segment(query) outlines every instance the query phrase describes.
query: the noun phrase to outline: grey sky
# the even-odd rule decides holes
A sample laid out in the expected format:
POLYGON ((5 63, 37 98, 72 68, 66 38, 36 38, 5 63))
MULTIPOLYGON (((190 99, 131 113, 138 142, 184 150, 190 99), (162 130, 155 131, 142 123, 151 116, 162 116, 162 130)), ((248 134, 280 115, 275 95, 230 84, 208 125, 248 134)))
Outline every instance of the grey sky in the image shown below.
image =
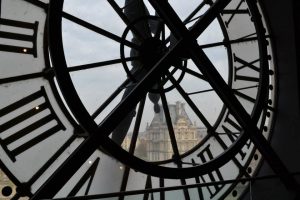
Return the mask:
MULTIPOLYGON (((120 47, 118 43, 82 27, 68 20, 64 20, 63 27, 63 38, 67 61, 69 66, 91 63, 120 58, 120 47)), ((125 79, 126 75, 121 64, 104 67, 71 73, 74 84, 88 111, 92 113, 125 79)), ((88 22, 111 32, 119 36, 121 36, 126 27, 120 18, 106 1, 92 0, 65 0, 64 9, 67 12, 88 22)), ((190 96, 213 124, 221 108, 222 104, 217 96, 213 92, 209 92, 198 95, 190 96)), ((217 48, 211 48, 204 50, 226 80, 227 78, 228 62, 225 48, 221 46, 217 48)), ((213 22, 209 27, 198 39, 199 44, 218 42, 222 41, 223 37, 217 22, 213 22)), ((181 18, 183 20, 199 4, 198 0, 191 0, 188 4, 183 1, 169 1, 181 18)), ((189 92, 193 92, 201 90, 210 89, 210 86, 204 81, 195 79, 187 74, 182 82, 183 87, 189 92)), ((152 104, 148 100, 145 110, 146 114, 141 126, 145 126, 146 122, 151 122, 154 113, 152 104)), ((179 101, 183 101, 182 97, 174 90, 166 94, 170 104, 179 101)), ((194 114, 188 113, 199 126, 200 122, 196 119, 194 114)), ((196 69, 190 59, 187 66, 192 69, 196 69)), ((100 122, 113 106, 110 106, 108 110, 98 120, 100 122)), ((150 14, 155 14, 147 1, 146 1, 150 14)), ((117 0, 120 7, 124 6, 124 0, 117 0)), ((121 99, 121 94, 114 102, 115 106, 121 99)), ((131 49, 127 48, 128 53, 131 49)), ((190 111, 187 105, 187 111, 190 111)))

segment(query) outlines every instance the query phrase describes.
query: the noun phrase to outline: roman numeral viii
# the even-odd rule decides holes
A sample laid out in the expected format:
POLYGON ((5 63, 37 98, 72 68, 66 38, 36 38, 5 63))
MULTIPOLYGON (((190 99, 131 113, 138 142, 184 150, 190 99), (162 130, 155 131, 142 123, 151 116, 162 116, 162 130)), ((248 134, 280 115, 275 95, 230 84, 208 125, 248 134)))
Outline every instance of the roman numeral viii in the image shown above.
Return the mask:
POLYGON ((18 155, 26 151, 61 130, 65 130, 65 128, 58 118, 50 104, 44 88, 42 86, 40 90, 28 96, 5 107, 0 110, 0 118, 9 118, 0 125, 0 144, 4 150, 13 162, 15 162, 18 155), (30 134, 31 140, 26 139, 30 134), (40 102, 42 103, 35 103, 40 102))
POLYGON ((36 43, 37 37, 38 23, 37 21, 33 23, 12 20, 8 19, 0 18, 0 51, 12 52, 16 53, 29 54, 34 55, 32 56, 37 57, 37 52, 36 43))

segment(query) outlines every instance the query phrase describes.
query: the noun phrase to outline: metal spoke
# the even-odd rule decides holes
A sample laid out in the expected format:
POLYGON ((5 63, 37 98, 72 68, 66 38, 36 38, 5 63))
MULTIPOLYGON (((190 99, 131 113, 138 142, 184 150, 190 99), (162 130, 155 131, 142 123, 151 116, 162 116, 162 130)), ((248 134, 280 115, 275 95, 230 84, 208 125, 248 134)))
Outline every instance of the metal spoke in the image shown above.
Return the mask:
MULTIPOLYGON (((203 49, 207 48, 211 48, 220 46, 224 46, 227 47, 229 45, 239 43, 248 42, 255 41, 259 38, 255 37, 251 37, 247 38, 243 38, 232 40, 226 41, 226 40, 222 42, 211 43, 209 44, 199 45, 199 47, 203 49)), ((267 38, 270 36, 266 36, 267 38)))
MULTIPOLYGON (((129 78, 128 78, 111 94, 101 105, 91 116, 94 119, 96 119, 99 114, 116 98, 120 93, 123 89, 125 89, 129 87, 135 86, 136 84, 132 82, 133 81, 129 78)), ((132 74, 134 76, 141 72, 137 71, 132 74)))
POLYGON ((121 87, 119 87, 107 98, 105 102, 101 104, 101 106, 90 116, 94 119, 96 119, 99 114, 116 98, 125 87, 127 85, 132 81, 130 79, 126 79, 120 86, 121 87))
POLYGON ((202 17, 201 15, 199 16, 194 18, 186 22, 183 23, 186 25, 192 22, 197 20, 202 17))
POLYGON ((130 145, 129 149, 129 153, 133 155, 135 150, 136 144, 136 143, 138 136, 140 128, 140 126, 144 110, 145 104, 145 102, 146 98, 144 97, 140 102, 137 115, 132 136, 130 145))
POLYGON ((193 95, 203 93, 209 92, 213 92, 215 90, 213 89, 208 89, 206 90, 202 90, 200 91, 187 93, 187 95, 193 95))
POLYGON ((170 114, 167 100, 162 88, 161 87, 160 97, 161 95, 162 106, 164 111, 166 122, 168 129, 170 139, 174 155, 174 159, 176 163, 181 163, 179 162, 180 158, 180 155, 175 135, 174 130, 172 123, 171 115, 170 114))
POLYGON ((124 40, 120 37, 112 33, 94 25, 76 17, 68 13, 64 12, 63 11, 62 15, 64 18, 69 20, 92 31, 96 33, 100 34, 115 41, 119 43, 123 43, 122 42, 127 46, 133 48, 137 50, 139 49, 139 46, 127 40, 124 40))
MULTIPOLYGON (((77 71, 90 69, 100 67, 116 64, 122 63, 122 59, 113 59, 111 60, 110 60, 99 62, 87 64, 74 66, 70 66, 68 69, 69 72, 72 72, 77 71)), ((126 62, 136 60, 139 58, 137 57, 127 57, 129 58, 125 58, 125 60, 126 62)))
MULTIPOLYGON (((136 119, 132 136, 129 148, 129 152, 132 156, 134 153, 138 136, 141 122, 142 117, 144 109, 145 103, 146 98, 144 97, 141 101, 139 105, 138 111, 136 119)), ((121 192, 126 190, 126 188, 128 180, 130 168, 127 166, 126 165, 124 172, 121 185, 121 189, 120 190, 121 192)), ((125 196, 120 196, 120 199, 123 199, 124 197, 125 196)))
POLYGON ((191 14, 187 17, 186 18, 183 22, 184 23, 189 23, 190 19, 191 21, 192 19, 205 5, 210 4, 211 0, 205 0, 199 4, 199 6, 194 9, 191 14))
POLYGON ((201 74, 192 70, 188 68, 185 68, 181 66, 176 66, 177 68, 187 73, 196 77, 205 81, 207 81, 205 77, 201 74))
POLYGON ((180 85, 176 82, 175 78, 171 75, 169 77, 172 84, 174 84, 177 90, 185 100, 194 112, 202 122, 204 124, 208 131, 209 133, 212 129, 212 126, 194 103, 190 98, 188 95, 180 85))
MULTIPOLYGON (((173 159, 178 168, 182 168, 182 162, 180 157, 180 153, 178 148, 175 134, 174 129, 172 123, 171 115, 170 114, 167 100, 164 92, 162 87, 161 90, 160 94, 163 108, 167 125, 170 139, 174 155, 173 154, 173 159)), ((190 199, 189 194, 187 189, 183 189, 183 192, 186 200, 188 200, 190 199)), ((186 183, 185 179, 182 179, 180 180, 182 185, 186 185, 186 183)))
POLYGON ((195 24, 190 32, 192 38, 198 38, 201 33, 203 33, 206 28, 218 17, 220 12, 232 1, 230 0, 217 0, 216 2, 212 4, 212 5, 208 10, 195 24))
POLYGON ((251 86, 239 88, 233 89, 236 91, 243 90, 247 89, 258 88, 258 85, 254 85, 252 86, 251 86))
MULTIPOLYGON (((197 17, 193 19, 193 18, 205 5, 210 4, 211 4, 211 0, 204 0, 201 4, 192 11, 189 16, 184 19, 183 22, 185 25, 199 18, 200 17, 197 17)), ((166 43, 170 41, 170 37, 169 37, 164 40, 166 43)))
MULTIPOLYGON (((215 90, 213 89, 206 89, 208 90, 203 90, 194 92, 186 93, 189 95, 193 95, 202 93, 211 92, 215 90)), ((251 86, 239 88, 233 89, 235 91, 243 90, 248 89, 256 88, 259 86, 257 85, 253 85, 255 86, 251 86)))

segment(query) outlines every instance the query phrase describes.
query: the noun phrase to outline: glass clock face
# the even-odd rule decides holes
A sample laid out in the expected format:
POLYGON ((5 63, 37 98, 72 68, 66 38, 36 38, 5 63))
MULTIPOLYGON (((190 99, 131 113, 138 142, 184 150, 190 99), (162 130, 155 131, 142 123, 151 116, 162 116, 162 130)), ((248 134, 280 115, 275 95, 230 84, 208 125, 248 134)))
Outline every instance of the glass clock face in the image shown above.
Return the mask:
POLYGON ((242 178, 250 178, 255 175, 262 157, 252 140, 252 131, 269 140, 274 117, 276 84, 269 34, 258 2, 241 0, 195 1, 184 2, 177 0, 161 1, 118 0, 96 1, 70 0, 60 1, 2 0, 0 16, 0 88, 1 94, 0 109, 0 152, 1 168, 17 188, 8 194, 3 186, 2 193, 14 199, 29 197, 35 199, 83 196, 100 199, 238 199, 247 188, 248 183, 237 181, 242 178))

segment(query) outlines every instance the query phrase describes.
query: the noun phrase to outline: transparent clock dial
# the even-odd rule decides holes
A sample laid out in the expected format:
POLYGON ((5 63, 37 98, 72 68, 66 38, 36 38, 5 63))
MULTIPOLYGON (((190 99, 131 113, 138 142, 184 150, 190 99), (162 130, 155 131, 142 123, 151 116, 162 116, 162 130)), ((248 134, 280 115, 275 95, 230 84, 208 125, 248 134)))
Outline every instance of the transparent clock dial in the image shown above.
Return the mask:
MULTIPOLYGON (((168 55, 180 40, 165 23, 148 1, 77 1, 64 1, 63 7, 62 28, 63 48, 67 70, 79 98, 93 123, 101 126, 133 90, 164 56, 168 55)), ((152 81, 152 85, 145 89, 145 93, 120 122, 108 135, 113 142, 132 155, 145 161, 144 165, 166 167, 170 169, 185 169, 196 168, 223 157, 241 137, 245 131, 233 114, 229 111, 199 68, 200 63, 195 64, 184 44, 162 68, 166 68, 152 81)), ((203 51, 244 109, 252 118, 260 132, 268 139, 272 125, 275 92, 274 70, 268 35, 259 14, 260 10, 259 4, 237 0, 231 2, 222 10, 214 18, 195 39, 199 48, 203 51)), ((244 144, 232 160, 220 164, 209 173, 203 174, 201 181, 233 179, 252 175, 260 160, 260 156, 251 142, 244 139, 244 144)), ((168 1, 188 30, 192 30, 210 10, 215 1, 201 2, 191 1, 187 4, 179 1, 168 1)), ((229 193, 236 183, 215 189, 212 193, 208 188, 206 192, 210 199, 217 199, 229 193)), ((158 171, 140 168, 138 170, 158 176, 158 171)), ((114 153, 100 146, 103 152, 110 156, 117 156, 114 153)), ((75 108, 71 111, 79 118, 75 108)), ((71 97, 62 96, 70 101, 71 97)), ((134 164, 127 164, 135 169, 134 164)))

